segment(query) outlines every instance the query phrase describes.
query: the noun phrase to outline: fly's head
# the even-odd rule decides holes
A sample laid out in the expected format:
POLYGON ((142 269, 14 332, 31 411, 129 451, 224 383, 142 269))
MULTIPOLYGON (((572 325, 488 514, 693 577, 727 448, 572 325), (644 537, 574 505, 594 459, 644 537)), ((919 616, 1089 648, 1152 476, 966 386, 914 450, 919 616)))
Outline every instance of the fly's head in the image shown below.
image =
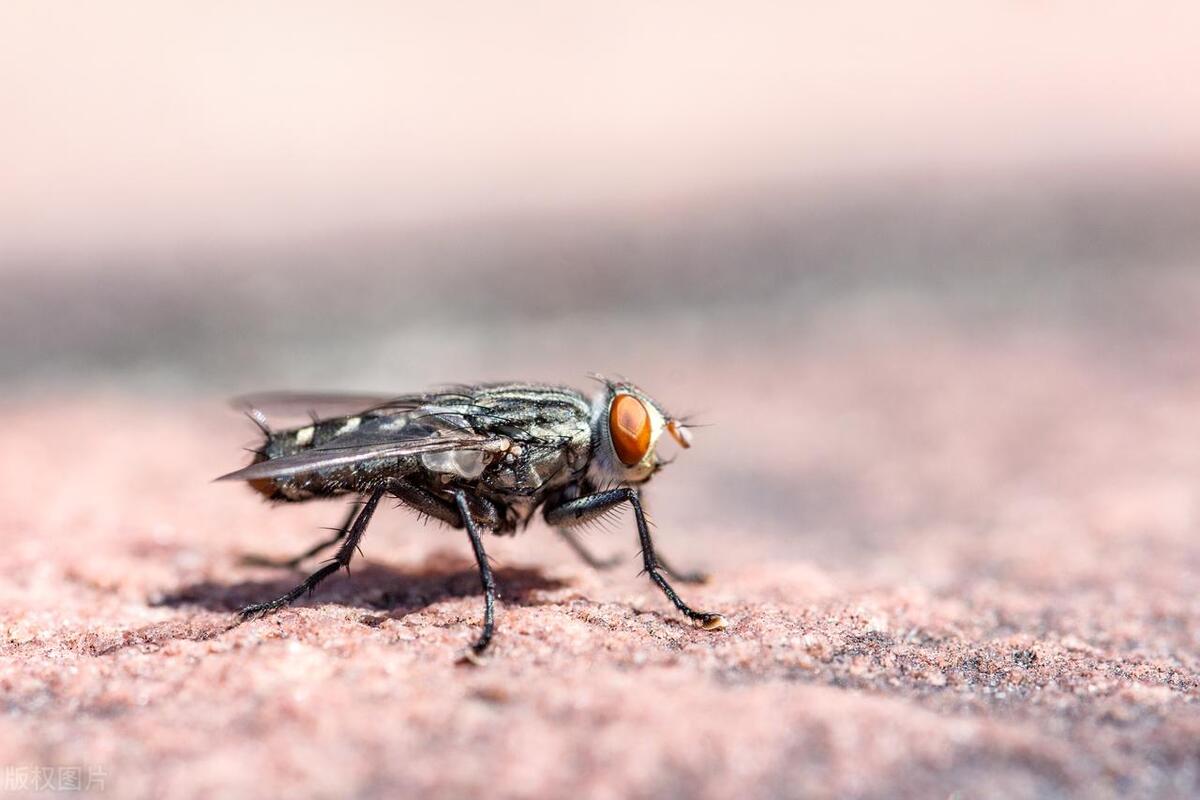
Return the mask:
POLYGON ((632 384, 605 381, 605 386, 592 401, 592 459, 589 471, 591 479, 599 485, 615 483, 631 484, 644 482, 669 461, 661 457, 657 448, 664 433, 681 448, 690 448, 691 436, 684 422, 671 416, 656 402, 632 384))

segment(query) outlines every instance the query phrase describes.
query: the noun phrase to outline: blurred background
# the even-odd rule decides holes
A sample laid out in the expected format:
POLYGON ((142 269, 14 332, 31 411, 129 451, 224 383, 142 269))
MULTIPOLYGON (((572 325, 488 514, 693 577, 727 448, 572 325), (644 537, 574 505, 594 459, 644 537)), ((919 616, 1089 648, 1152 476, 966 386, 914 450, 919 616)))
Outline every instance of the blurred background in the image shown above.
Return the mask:
POLYGON ((9 2, 0 7, 0 377, 9 398, 94 387, 115 391, 221 395, 261 387, 406 389, 433 381, 514 376, 576 381, 590 370, 617 370, 667 394, 679 374, 711 371, 715 359, 766 354, 784 372, 816 333, 839 340, 935 322, 980 335, 1051 324, 1130 347, 1159 364, 1178 357, 1178 328, 1193 325, 1200 227, 1200 52, 1194 44, 1200 13, 1194 3, 1081 2, 744 4, 736 11, 711 3, 435 3, 175 3, 123 0, 109 3, 9 2))

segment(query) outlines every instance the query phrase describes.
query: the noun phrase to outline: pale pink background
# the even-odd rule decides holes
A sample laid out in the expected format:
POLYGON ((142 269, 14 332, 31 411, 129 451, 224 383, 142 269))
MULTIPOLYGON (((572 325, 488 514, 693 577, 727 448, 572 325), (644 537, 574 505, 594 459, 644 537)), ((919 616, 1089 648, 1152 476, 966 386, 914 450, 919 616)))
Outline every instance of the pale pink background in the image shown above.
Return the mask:
POLYGON ((1188 2, 792 3, 485 3, 187 3, 116 0, 107 3, 9 2, 0 7, 0 176, 0 252, 90 254, 100 249, 244 243, 500 213, 607 207, 650 213, 683 200, 762 181, 807 183, 855 176, 885 181, 893 171, 984 173, 1020 167, 1084 172, 1200 167, 1200 50, 1195 45, 1200 9, 1188 2))
POLYGON ((1200 7, 1193 3, 197 3, 0 3, 0 591, 0 765, 102 765, 117 797, 713 797, 1195 797, 1200 790, 1200 367, 1200 7), (594 549, 630 558, 611 576, 588 571, 538 522, 517 539, 488 541, 502 587, 494 662, 484 671, 455 667, 482 605, 462 535, 382 509, 353 571, 279 616, 230 629, 233 608, 286 590, 300 575, 243 565, 246 552, 291 555, 342 514, 333 503, 273 509, 244 487, 209 481, 245 462, 257 432, 224 397, 260 389, 408 391, 442 381, 525 378, 586 384, 592 370, 627 375, 679 413, 697 413, 696 446, 654 480, 649 500, 662 552, 714 575, 684 596, 731 619, 722 635, 687 627, 638 572, 629 517, 588 535, 594 549))

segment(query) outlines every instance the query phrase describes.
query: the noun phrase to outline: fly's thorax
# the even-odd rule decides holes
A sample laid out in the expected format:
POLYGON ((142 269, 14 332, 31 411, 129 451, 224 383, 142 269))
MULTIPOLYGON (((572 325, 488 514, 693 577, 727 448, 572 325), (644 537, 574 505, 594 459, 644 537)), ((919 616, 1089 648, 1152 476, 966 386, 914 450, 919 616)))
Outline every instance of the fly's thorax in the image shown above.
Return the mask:
POLYGON ((606 383, 605 387, 593 398, 591 412, 592 444, 592 460, 587 474, 594 484, 602 486, 613 483, 640 483, 649 479, 664 463, 657 454, 656 448, 664 432, 670 431, 686 447, 683 430, 654 400, 630 383, 606 383))

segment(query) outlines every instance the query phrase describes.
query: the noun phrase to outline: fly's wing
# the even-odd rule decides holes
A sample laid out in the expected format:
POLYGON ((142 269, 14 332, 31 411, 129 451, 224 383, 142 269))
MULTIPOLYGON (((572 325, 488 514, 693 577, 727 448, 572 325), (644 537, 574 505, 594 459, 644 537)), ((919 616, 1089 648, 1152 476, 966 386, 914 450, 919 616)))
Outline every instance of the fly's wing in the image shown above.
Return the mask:
POLYGON ((324 419, 362 413, 375 410, 404 410, 418 407, 426 399, 427 395, 415 394, 401 395, 273 391, 239 396, 230 401, 233 407, 264 423, 271 417, 282 419, 324 419))
MULTIPOLYGON (((487 450, 496 451, 504 448, 510 442, 500 433, 478 428, 466 417, 441 405, 422 404, 429 395, 408 395, 389 399, 386 404, 358 414, 347 431, 300 451, 257 462, 218 479, 251 480, 288 477, 333 468, 342 468, 363 462, 439 453, 470 452, 481 462, 479 452, 487 450)), ((451 394, 439 394, 439 398, 459 397, 451 394)))
POLYGON ((480 451, 494 449, 506 443, 501 438, 482 434, 463 432, 455 435, 405 438, 393 435, 390 441, 377 440, 337 445, 336 440, 328 445, 294 454, 256 463, 218 478, 218 480, 251 480, 288 477, 319 470, 344 467, 367 461, 463 450, 480 451))

